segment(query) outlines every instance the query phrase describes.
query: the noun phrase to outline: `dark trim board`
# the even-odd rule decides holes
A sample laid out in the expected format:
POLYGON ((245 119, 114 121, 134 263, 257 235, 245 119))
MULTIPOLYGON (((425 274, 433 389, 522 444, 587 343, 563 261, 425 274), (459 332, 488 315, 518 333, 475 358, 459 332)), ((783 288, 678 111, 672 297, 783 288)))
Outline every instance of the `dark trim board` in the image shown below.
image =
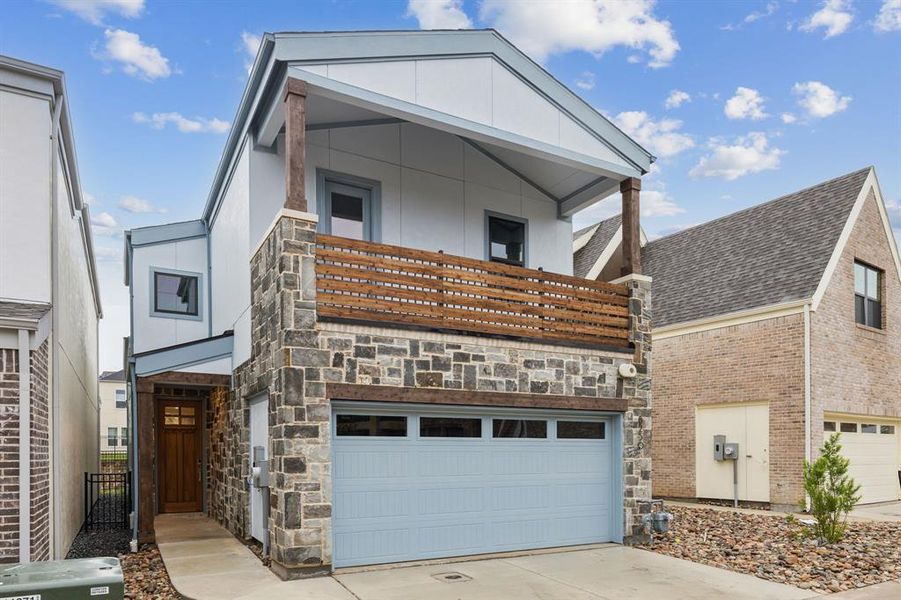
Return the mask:
POLYGON ((525 409, 558 409, 613 412, 625 412, 628 408, 628 400, 617 398, 584 397, 542 394, 516 393, 457 390, 438 388, 417 388, 358 384, 326 383, 326 395, 331 400, 339 400, 425 404, 434 404, 495 407, 525 409))

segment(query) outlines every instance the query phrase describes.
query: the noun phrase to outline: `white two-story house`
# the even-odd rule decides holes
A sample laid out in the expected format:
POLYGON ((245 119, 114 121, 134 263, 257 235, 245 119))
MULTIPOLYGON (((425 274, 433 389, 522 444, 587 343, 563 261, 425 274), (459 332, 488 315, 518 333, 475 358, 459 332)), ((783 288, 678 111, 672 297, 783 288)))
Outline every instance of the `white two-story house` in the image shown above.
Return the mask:
POLYGON ((649 279, 640 274, 638 206, 640 179, 653 161, 649 153, 494 31, 271 33, 263 39, 205 206, 196 220, 128 231, 125 279, 131 290, 132 326, 128 375, 135 408, 136 537, 151 540, 156 513, 204 511, 241 537, 259 539, 279 576, 292 577, 347 566, 623 540, 642 535, 641 516, 650 510, 649 279), (572 214, 616 192, 623 195, 624 276, 608 284, 572 276, 572 214))

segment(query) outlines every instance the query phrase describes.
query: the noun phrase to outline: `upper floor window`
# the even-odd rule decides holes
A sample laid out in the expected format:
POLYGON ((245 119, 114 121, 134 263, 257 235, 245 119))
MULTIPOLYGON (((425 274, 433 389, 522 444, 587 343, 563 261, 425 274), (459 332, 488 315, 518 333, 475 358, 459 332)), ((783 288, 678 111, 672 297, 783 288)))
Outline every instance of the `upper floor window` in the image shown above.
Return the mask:
POLYGON ((128 429, 125 427, 121 427, 120 430, 120 434, 121 446, 126 447, 127 447, 128 443, 128 429))
POLYGON ((488 260, 519 266, 526 266, 526 248, 527 222, 523 220, 491 214, 487 214, 487 223, 488 260))
POLYGON ((116 408, 126 408, 126 397, 125 390, 121 389, 117 389, 115 393, 116 408))
POLYGON ((378 182, 320 170, 318 174, 317 183, 319 187, 318 198, 318 208, 320 217, 319 232, 359 240, 378 241, 379 235, 378 231, 380 186, 378 182))
POLYGON ((116 447, 118 444, 118 429, 115 427, 109 427, 107 437, 107 445, 110 447, 116 447))
POLYGON ((160 268, 151 267, 151 312, 153 316, 197 320, 201 320, 201 275, 197 273, 185 272, 160 268))
POLYGON ((882 272, 861 262, 854 262, 855 291, 855 319, 858 324, 881 329, 882 325, 882 300, 881 296, 882 282, 882 272))

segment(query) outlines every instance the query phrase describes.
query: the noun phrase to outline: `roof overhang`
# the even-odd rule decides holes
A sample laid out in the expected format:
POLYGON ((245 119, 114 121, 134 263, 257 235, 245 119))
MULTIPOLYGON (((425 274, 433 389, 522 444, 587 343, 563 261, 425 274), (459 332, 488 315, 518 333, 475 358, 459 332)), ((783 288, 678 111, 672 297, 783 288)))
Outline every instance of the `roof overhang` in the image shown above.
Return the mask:
POLYGON ((654 157, 559 81, 493 30, 460 31, 390 31, 282 33, 264 35, 209 195, 203 218, 208 223, 214 218, 224 183, 235 164, 240 144, 248 133, 253 134, 256 147, 272 147, 283 126, 283 90, 288 76, 306 80, 308 89, 307 116, 308 130, 328 126, 375 124, 402 121, 413 122, 457 135, 559 203, 559 214, 563 219, 617 191, 620 180, 647 172, 654 157), (332 79, 303 68, 322 63, 485 57, 495 58, 564 113, 592 133, 624 161, 618 164, 444 113, 332 79), (543 181, 541 175, 555 168, 557 172, 543 181))
MULTIPOLYGON (((223 359, 230 359, 233 351, 233 332, 228 332, 219 336, 207 338, 136 354, 133 356, 134 372, 136 376, 141 377, 153 375, 164 372, 188 370, 199 372, 208 372, 197 368, 203 365, 210 365, 216 372, 224 370, 215 364, 223 359)), ((230 367, 227 372, 222 374, 231 374, 230 367)))

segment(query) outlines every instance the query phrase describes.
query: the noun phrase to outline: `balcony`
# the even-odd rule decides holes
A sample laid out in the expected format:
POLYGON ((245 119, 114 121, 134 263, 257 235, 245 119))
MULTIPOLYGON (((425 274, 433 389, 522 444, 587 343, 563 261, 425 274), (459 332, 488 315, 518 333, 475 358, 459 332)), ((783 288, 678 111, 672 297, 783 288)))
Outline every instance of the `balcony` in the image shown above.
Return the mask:
POLYGON ((319 234, 317 238, 316 261, 317 311, 319 320, 349 322, 508 338, 555 344, 632 351, 629 339, 629 292, 628 287, 542 271, 446 254, 319 234))

